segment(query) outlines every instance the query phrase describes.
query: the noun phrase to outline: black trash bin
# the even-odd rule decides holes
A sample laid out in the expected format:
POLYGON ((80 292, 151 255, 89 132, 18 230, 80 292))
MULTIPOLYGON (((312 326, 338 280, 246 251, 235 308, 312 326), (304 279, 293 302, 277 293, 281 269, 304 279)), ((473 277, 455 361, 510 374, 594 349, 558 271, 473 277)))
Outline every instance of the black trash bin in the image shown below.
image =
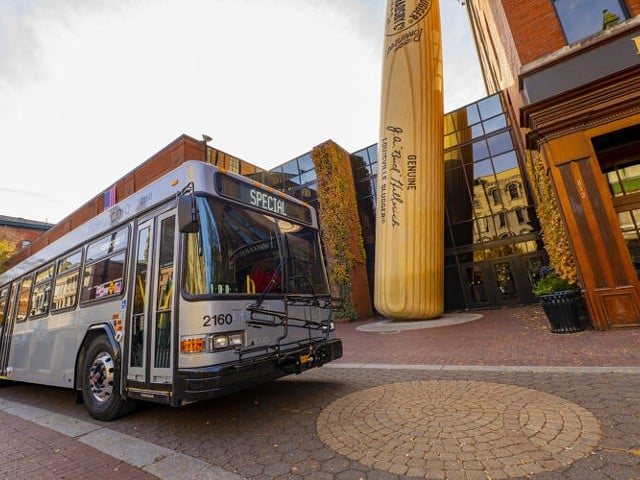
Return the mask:
POLYGON ((585 326, 580 314, 581 310, 581 292, 577 290, 568 290, 566 291, 560 291, 542 295, 539 296, 540 302, 550 322, 552 333, 571 333, 585 331, 585 326))

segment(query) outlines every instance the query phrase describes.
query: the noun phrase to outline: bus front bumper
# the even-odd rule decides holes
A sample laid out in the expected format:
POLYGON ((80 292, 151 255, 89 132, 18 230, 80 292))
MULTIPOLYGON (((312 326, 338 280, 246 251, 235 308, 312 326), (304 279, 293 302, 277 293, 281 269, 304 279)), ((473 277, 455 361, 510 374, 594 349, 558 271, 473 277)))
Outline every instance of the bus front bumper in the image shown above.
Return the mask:
POLYGON ((218 397, 272 380, 293 373, 300 373, 305 370, 321 366, 336 359, 342 357, 342 343, 340 339, 332 339, 325 342, 313 344, 313 354, 309 355, 310 345, 304 345, 294 349, 283 351, 278 355, 272 354, 249 358, 230 363, 200 368, 180 369, 177 376, 175 388, 171 403, 176 406, 186 403, 218 397))

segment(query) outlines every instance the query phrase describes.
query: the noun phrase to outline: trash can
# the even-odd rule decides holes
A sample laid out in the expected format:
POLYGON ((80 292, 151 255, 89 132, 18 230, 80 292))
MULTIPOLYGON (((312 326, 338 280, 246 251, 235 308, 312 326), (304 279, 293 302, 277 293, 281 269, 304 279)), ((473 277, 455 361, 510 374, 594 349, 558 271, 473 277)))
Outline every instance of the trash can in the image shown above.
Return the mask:
POLYGON ((560 291, 542 295, 539 296, 540 302, 550 322, 552 333, 573 333, 586 330, 580 314, 581 291, 575 290, 568 290, 566 291, 560 291))

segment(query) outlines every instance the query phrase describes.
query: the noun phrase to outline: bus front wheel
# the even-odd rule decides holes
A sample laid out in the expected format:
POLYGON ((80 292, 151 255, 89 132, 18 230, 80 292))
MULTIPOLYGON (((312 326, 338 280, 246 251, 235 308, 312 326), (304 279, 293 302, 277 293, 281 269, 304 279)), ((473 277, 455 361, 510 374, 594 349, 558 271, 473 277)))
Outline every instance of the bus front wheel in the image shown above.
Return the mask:
POLYGON ((120 371, 116 364, 113 350, 107 339, 103 336, 99 336, 92 341, 86 352, 83 370, 82 395, 84 403, 89 413, 93 418, 103 421, 108 421, 119 417, 129 412, 134 407, 133 402, 121 397, 118 387, 120 382, 120 371))

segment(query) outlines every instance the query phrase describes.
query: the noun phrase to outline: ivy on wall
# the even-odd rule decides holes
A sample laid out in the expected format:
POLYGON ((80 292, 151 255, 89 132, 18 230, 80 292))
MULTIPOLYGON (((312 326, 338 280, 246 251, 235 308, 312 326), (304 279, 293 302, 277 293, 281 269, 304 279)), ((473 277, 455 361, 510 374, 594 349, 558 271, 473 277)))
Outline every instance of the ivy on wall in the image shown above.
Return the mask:
POLYGON ((354 266, 365 264, 365 253, 356 203, 356 194, 352 178, 349 154, 333 142, 328 141, 312 149, 312 155, 318 180, 319 213, 323 243, 328 259, 330 280, 334 296, 339 297, 340 307, 336 315, 340 318, 358 318, 351 299, 352 278, 354 266))
POLYGON ((527 168, 532 184, 532 188, 536 202, 536 211, 541 227, 542 239, 549 257, 550 265, 561 277, 574 284, 578 281, 576 263, 568 239, 564 223, 562 219, 551 180, 546 167, 539 152, 527 150, 527 168))

